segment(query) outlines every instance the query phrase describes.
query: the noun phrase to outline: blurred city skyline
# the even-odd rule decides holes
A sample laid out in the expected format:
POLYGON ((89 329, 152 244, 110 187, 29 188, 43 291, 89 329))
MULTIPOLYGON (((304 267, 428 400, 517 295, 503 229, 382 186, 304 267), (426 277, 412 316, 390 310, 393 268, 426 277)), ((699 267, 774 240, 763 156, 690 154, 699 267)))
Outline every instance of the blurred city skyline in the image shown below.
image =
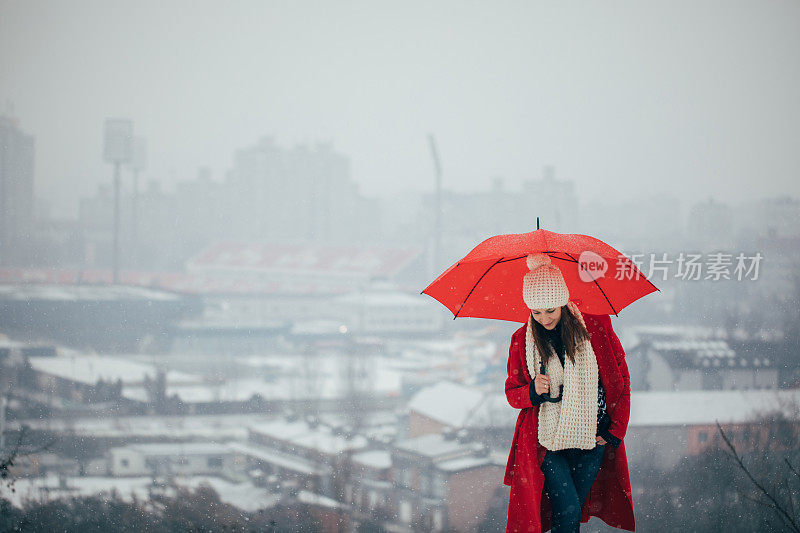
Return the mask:
POLYGON ((148 145, 148 164, 141 181, 157 180, 167 191, 208 167, 211 179, 222 182, 233 167, 235 154, 269 135, 283 148, 327 143, 350 160, 350 176, 367 197, 388 197, 405 191, 430 192, 435 182, 427 135, 437 136, 446 189, 459 192, 487 191, 501 177, 508 189, 519 189, 526 180, 539 179, 544 165, 554 165, 557 178, 573 181, 580 203, 610 195, 622 201, 659 194, 677 198, 687 206, 708 198, 733 204, 754 198, 800 195, 798 138, 800 77, 800 6, 796 3, 588 3, 566 6, 519 3, 314 3, 193 3, 0 2, 0 7, 0 113, 15 117, 23 131, 35 138, 35 192, 57 217, 76 217, 79 199, 95 195, 98 185, 111 183, 112 167, 102 162, 102 126, 107 117, 128 117, 148 145))

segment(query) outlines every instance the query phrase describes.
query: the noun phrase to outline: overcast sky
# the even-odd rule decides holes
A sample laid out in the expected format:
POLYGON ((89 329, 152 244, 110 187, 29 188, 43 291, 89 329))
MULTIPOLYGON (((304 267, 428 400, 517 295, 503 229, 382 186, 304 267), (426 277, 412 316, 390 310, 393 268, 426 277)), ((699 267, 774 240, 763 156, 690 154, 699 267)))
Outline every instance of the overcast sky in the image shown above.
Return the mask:
POLYGON ((74 214, 79 196, 92 194, 99 183, 111 181, 112 170, 101 158, 103 120, 108 117, 130 117, 148 145, 147 179, 159 179, 167 190, 177 181, 194 178, 199 166, 210 166, 213 178, 222 180, 236 150, 270 134, 280 144, 328 142, 351 159, 354 179, 368 196, 387 196, 407 189, 430 190, 434 178, 426 134, 437 135, 446 187, 460 191, 487 189, 493 177, 503 177, 509 189, 540 175, 543 164, 554 164, 558 177, 575 180, 582 202, 611 189, 625 199, 643 193, 668 193, 689 202, 710 197, 734 203, 753 196, 800 195, 800 1, 704 1, 479 2, 135 1, 0 1, 0 113, 9 114, 11 104, 22 129, 36 137, 36 191, 60 214, 74 214))

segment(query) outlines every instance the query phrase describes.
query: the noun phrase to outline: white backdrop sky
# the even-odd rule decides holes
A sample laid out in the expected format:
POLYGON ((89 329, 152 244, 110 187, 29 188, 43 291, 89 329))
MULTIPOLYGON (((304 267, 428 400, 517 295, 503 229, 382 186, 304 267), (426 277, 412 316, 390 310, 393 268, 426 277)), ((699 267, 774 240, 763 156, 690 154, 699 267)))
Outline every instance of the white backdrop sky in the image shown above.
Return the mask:
POLYGON ((73 215, 79 197, 93 193, 99 183, 110 183, 112 169, 101 160, 103 120, 108 117, 129 117, 149 145, 146 178, 160 180, 168 190, 174 182, 194 178, 198 167, 208 166, 217 180, 230 168, 234 151, 270 134, 280 144, 328 142, 351 159, 354 178, 366 195, 383 197, 407 190, 431 190, 434 176, 426 134, 436 134, 447 188, 464 191, 487 189, 493 177, 504 177, 507 188, 541 174, 542 165, 553 164, 559 177, 575 180, 582 201, 612 189, 623 198, 663 192, 690 201, 710 197, 731 203, 753 197, 800 193, 800 1, 714 1, 470 2, 150 1, 0 1, 0 112, 17 116, 22 129, 36 137, 36 191, 59 214, 73 215))

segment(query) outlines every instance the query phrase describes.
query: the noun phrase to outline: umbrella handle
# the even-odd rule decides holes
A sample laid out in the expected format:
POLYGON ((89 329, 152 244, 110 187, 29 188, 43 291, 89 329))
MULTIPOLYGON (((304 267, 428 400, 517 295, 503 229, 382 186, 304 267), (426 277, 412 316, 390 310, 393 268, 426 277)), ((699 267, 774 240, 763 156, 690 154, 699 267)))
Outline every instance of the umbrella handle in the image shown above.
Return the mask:
MULTIPOLYGON (((557 397, 552 397, 549 392, 540 395, 544 401, 554 403, 560 402, 562 400, 563 392, 563 383, 560 387, 559 394, 557 397)), ((545 376, 545 370, 544 361, 540 359, 540 373, 545 376)))

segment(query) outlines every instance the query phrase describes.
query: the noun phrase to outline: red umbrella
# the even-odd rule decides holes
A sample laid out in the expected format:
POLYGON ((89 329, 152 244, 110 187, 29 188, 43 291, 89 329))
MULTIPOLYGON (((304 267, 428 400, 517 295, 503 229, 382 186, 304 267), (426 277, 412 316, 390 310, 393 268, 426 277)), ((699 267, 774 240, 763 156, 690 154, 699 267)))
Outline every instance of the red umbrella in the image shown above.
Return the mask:
POLYGON ((564 234, 538 229, 530 233, 494 236, 482 242, 462 259, 447 269, 422 292, 431 296, 447 307, 457 317, 474 317, 498 319, 526 323, 529 311, 522 297, 522 279, 528 271, 526 257, 533 253, 546 253, 561 271, 570 293, 570 297, 582 312, 592 314, 615 314, 634 301, 658 289, 642 274, 632 261, 612 247, 596 238, 578 234, 564 234))

